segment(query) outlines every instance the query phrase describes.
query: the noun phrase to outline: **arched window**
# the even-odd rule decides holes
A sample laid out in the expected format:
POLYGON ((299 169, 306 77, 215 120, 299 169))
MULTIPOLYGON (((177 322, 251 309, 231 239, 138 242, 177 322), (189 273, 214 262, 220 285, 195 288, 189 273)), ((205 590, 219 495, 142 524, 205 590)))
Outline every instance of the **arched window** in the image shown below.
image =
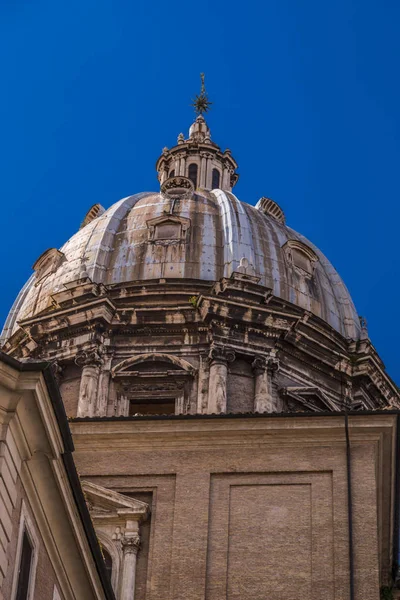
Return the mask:
POLYGON ((174 177, 175 175, 175 170, 171 170, 170 174, 169 172, 169 177, 174 177))
POLYGON ((220 186, 220 172, 216 169, 214 168, 212 171, 212 189, 218 189, 220 186))
POLYGON ((188 172, 188 177, 192 182, 196 190, 197 186, 197 182, 198 168, 197 164, 193 163, 189 165, 188 172))
POLYGON ((111 581, 112 575, 112 560, 111 556, 107 550, 106 550, 103 545, 102 549, 105 565, 106 571, 110 581, 111 581))

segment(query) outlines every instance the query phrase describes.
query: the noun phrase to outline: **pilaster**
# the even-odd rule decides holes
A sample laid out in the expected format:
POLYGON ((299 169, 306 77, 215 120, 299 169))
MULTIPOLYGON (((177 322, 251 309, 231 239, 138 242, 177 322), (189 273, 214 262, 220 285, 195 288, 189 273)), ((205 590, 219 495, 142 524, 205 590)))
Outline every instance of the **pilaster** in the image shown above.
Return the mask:
POLYGON ((100 367, 103 363, 99 349, 95 348, 88 351, 80 351, 75 358, 75 362, 78 366, 82 367, 82 371, 79 391, 78 412, 77 417, 95 416, 96 412, 97 396, 100 372, 100 367))
POLYGON ((279 410, 276 388, 274 384, 274 376, 279 367, 279 363, 275 356, 271 356, 267 357, 256 357, 252 364, 255 380, 254 411, 262 413, 265 412, 271 413, 279 410))
POLYGON ((216 413, 222 413, 226 412, 227 406, 227 384, 228 364, 235 360, 235 352, 232 350, 224 347, 214 346, 210 349, 209 358, 210 363, 209 382, 208 407, 207 411, 209 414, 216 413))

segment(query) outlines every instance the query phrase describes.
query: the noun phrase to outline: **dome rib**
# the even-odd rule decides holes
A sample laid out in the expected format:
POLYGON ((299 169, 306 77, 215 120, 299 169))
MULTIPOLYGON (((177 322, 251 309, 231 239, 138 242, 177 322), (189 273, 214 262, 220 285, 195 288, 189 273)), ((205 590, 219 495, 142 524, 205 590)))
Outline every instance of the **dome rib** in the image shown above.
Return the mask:
POLYGON ((224 244, 224 276, 229 278, 239 265, 241 258, 247 258, 250 263, 254 265, 255 261, 250 231, 250 223, 242 204, 232 193, 223 192, 222 190, 214 190, 212 193, 216 199, 220 208, 220 216, 222 220, 222 224, 224 244))
POLYGON ((96 246, 96 250, 92 264, 89 268, 88 273, 89 277, 96 283, 103 283, 105 272, 109 263, 110 255, 114 246, 114 238, 119 229, 121 221, 127 214, 137 203, 141 199, 154 194, 149 192, 143 192, 125 198, 112 206, 104 215, 104 219, 107 223, 103 229, 98 228, 102 224, 103 217, 100 217, 96 227, 96 231, 91 232, 93 238, 96 233, 101 233, 100 238, 96 246))

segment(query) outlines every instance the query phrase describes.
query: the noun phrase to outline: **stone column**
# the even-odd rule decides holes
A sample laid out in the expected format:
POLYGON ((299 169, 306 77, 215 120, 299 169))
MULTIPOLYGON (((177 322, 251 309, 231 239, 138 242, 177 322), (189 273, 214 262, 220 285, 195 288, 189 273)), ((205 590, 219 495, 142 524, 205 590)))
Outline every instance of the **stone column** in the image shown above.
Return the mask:
POLYGON ((278 403, 274 393, 273 382, 274 374, 278 367, 278 360, 273 356, 268 357, 256 357, 252 363, 255 379, 254 411, 262 413, 266 412, 270 413, 278 411, 278 403))
POLYGON ((212 189, 212 155, 208 154, 207 153, 206 166, 206 179, 205 177, 206 184, 206 188, 208 189, 212 189))
POLYGON ((222 189, 225 190, 230 190, 230 175, 229 171, 227 167, 224 167, 222 181, 222 189))
POLYGON ((101 370, 99 378, 97 400, 97 404, 95 412, 95 416, 107 416, 107 411, 109 394, 110 376, 112 356, 106 356, 101 370))
POLYGON ((209 377, 208 412, 209 414, 226 412, 227 408, 227 385, 228 363, 233 362, 235 358, 235 351, 222 347, 215 346, 211 348, 209 355, 210 365, 209 377))
POLYGON ((200 414, 207 413, 208 403, 209 376, 209 362, 206 356, 202 355, 200 358, 200 362, 198 374, 198 386, 197 393, 198 391, 197 404, 197 413, 200 414))
POLYGON ((160 180, 160 184, 164 183, 164 182, 168 177, 168 173, 167 168, 165 165, 161 174, 160 180))
POLYGON ((123 550, 122 571, 120 592, 120 600, 134 600, 135 594, 136 567, 137 555, 140 545, 140 537, 138 531, 139 525, 138 521, 128 522, 131 527, 126 529, 124 535, 121 540, 122 550, 123 550))
POLYGON ((200 183, 199 187, 201 188, 205 188, 206 186, 206 158, 204 154, 205 153, 200 153, 201 159, 200 176, 200 180, 199 178, 200 183))
POLYGON ((179 175, 181 176, 185 176, 186 165, 186 161, 184 155, 181 155, 180 160, 180 164, 179 175))
POLYGON ((94 416, 96 411, 98 384, 100 372, 100 365, 103 363, 98 349, 93 349, 88 351, 82 351, 77 354, 75 361, 77 365, 82 367, 77 416, 79 417, 94 416))

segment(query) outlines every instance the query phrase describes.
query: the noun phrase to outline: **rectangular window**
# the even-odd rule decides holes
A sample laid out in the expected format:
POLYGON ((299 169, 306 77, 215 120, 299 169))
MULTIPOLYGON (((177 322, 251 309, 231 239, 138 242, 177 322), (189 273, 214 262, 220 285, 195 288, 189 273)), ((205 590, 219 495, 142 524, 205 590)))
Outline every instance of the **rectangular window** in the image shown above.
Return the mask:
POLYGON ((24 530, 23 536, 20 562, 18 576, 18 582, 17 587, 16 600, 27 600, 28 596, 29 584, 31 572, 33 549, 32 545, 26 530, 24 530))
POLYGON ((130 401, 130 408, 129 415, 150 415, 175 414, 175 398, 150 398, 136 399, 130 401))
POLYGON ((22 501, 17 547, 15 561, 11 599, 14 600, 33 600, 34 596, 35 581, 38 558, 39 540, 36 533, 35 528, 24 501, 22 501))

